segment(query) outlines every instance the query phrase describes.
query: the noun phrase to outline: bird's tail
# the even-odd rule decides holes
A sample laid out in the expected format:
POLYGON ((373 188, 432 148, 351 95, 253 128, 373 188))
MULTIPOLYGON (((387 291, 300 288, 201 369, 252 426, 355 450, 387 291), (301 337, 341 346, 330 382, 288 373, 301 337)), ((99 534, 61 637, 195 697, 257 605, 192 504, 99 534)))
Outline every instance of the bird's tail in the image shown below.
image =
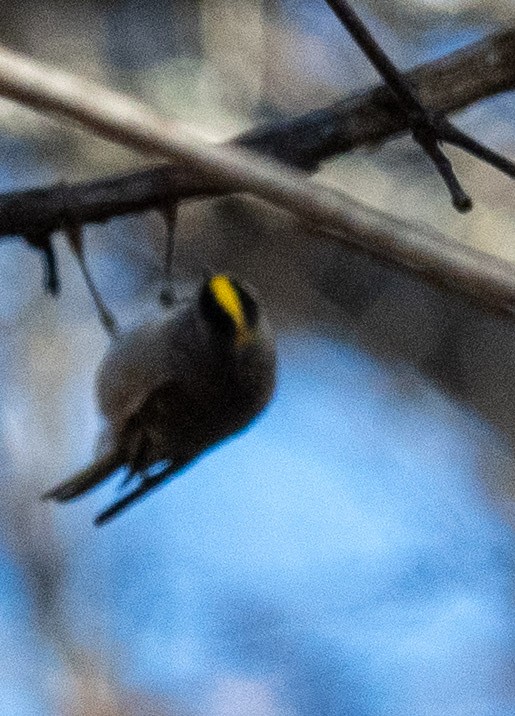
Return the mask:
POLYGON ((92 489, 105 479, 121 465, 119 457, 114 453, 110 453, 98 459, 88 467, 78 472, 74 476, 58 485, 42 495, 42 499, 46 500, 51 499, 61 502, 71 500, 92 489))

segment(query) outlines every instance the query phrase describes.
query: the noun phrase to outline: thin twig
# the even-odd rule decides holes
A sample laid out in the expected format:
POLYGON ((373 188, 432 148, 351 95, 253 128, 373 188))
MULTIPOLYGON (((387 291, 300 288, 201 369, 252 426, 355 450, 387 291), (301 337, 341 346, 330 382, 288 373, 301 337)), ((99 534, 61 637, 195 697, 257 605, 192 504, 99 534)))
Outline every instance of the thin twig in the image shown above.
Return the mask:
POLYGON ((468 211, 472 206, 472 201, 462 188, 449 160, 442 151, 440 144, 445 141, 459 146, 483 161, 487 162, 511 177, 515 177, 515 164, 482 145, 451 125, 445 116, 428 110, 420 100, 410 83, 397 68, 375 39, 347 0, 325 0, 357 43, 394 94, 415 140, 431 159, 449 189, 455 208, 460 211, 468 211))
POLYGON ((68 238, 69 244, 77 260, 87 288, 93 300, 100 322, 109 336, 113 337, 118 333, 119 329, 116 321, 112 313, 107 309, 90 273, 85 260, 83 245, 83 233, 80 225, 75 224, 67 227, 66 233, 68 238))
POLYGON ((163 269, 163 287, 160 294, 160 301, 163 306, 168 307, 174 303, 175 297, 175 292, 172 283, 172 276, 171 278, 173 256, 175 244, 175 234, 177 215, 177 201, 173 201, 162 208, 161 212, 165 221, 166 233, 166 238, 165 253, 163 269))
POLYGON ((43 249, 44 262, 45 268, 45 276, 44 280, 46 289, 51 295, 56 296, 59 292, 60 288, 58 271, 57 266, 57 261, 55 251, 50 239, 43 249))
POLYGON ((449 239, 434 231, 404 222, 377 210, 366 207, 350 197, 309 180, 303 172, 287 168, 275 161, 262 159, 239 148, 208 144, 181 125, 163 120, 144 106, 123 95, 105 89, 98 85, 49 68, 4 49, 0 51, 0 93, 34 108, 69 118, 107 138, 149 154, 177 160, 214 183, 218 182, 227 191, 252 193, 291 212, 332 239, 357 248, 373 255, 381 260, 408 270, 450 290, 513 315, 515 307, 515 266, 449 239))
POLYGON ((54 296, 59 293, 60 287, 56 255, 52 242, 52 231, 39 224, 32 222, 24 236, 26 242, 39 251, 43 259, 44 271, 44 285, 47 292, 54 296))
POLYGON ((401 107, 406 114, 419 111, 424 109, 408 82, 387 55, 349 3, 345 0, 325 0, 328 4, 378 72, 395 96, 401 107))

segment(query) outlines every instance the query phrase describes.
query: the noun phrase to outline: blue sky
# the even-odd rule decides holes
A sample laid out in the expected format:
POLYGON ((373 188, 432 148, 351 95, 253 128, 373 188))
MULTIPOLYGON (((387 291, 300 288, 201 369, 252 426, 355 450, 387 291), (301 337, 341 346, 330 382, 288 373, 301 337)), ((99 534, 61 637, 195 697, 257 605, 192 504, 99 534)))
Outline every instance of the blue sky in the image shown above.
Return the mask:
MULTIPOLYGON (((404 368, 385 365, 348 346, 319 337, 282 338, 279 390, 273 404, 249 431, 206 455, 176 480, 101 530, 91 527, 91 516, 111 499, 114 485, 59 511, 57 518, 64 539, 80 525, 81 538, 73 538, 72 571, 68 588, 70 610, 91 612, 120 651, 124 680, 180 696, 203 714, 212 714, 213 694, 229 678, 245 684, 268 683, 278 707, 294 714, 334 714, 515 714, 515 703, 503 695, 499 676, 509 664, 513 634, 511 587, 513 538, 481 490, 478 467, 485 440, 498 439, 473 417, 404 368), (400 370, 412 378, 409 392, 399 390, 394 377, 400 370)), ((92 639, 89 619, 75 624, 84 639, 92 639)))

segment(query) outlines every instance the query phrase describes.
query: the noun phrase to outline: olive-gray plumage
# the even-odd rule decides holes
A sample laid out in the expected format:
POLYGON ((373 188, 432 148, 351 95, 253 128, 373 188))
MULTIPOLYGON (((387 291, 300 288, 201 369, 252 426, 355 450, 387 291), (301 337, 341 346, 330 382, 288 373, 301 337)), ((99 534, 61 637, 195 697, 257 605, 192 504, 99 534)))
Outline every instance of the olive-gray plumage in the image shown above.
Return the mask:
POLYGON ((105 427, 99 442, 101 454, 93 464, 47 493, 46 498, 65 501, 81 495, 108 477, 119 467, 127 467, 129 479, 140 478, 139 487, 96 518, 97 524, 106 521, 150 489, 174 474, 209 447, 246 427, 262 410, 270 400, 275 384, 275 344, 268 322, 251 290, 224 276, 218 276, 232 292, 241 311, 233 315, 212 289, 213 278, 205 282, 197 296, 177 306, 161 320, 149 323, 116 337, 97 374, 97 397, 100 410, 105 420, 105 427), (244 340, 239 340, 242 329, 246 331, 244 340))

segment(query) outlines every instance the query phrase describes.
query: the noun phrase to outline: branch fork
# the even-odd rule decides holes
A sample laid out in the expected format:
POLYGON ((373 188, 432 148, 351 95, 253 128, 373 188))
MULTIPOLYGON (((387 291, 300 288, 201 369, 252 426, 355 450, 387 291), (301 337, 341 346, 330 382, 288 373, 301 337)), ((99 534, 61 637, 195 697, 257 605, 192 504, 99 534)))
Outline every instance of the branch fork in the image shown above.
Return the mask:
POLYGON ((462 187, 454 171, 450 161, 443 151, 441 145, 447 143, 457 146, 515 179, 515 164, 511 161, 487 147, 452 125, 443 113, 433 112, 424 107, 409 82, 398 69, 383 50, 347 0, 325 0, 387 84, 396 98, 399 108, 403 113, 414 140, 418 143, 432 161, 448 188, 454 207, 461 212, 469 211, 472 207, 472 200, 462 187))

